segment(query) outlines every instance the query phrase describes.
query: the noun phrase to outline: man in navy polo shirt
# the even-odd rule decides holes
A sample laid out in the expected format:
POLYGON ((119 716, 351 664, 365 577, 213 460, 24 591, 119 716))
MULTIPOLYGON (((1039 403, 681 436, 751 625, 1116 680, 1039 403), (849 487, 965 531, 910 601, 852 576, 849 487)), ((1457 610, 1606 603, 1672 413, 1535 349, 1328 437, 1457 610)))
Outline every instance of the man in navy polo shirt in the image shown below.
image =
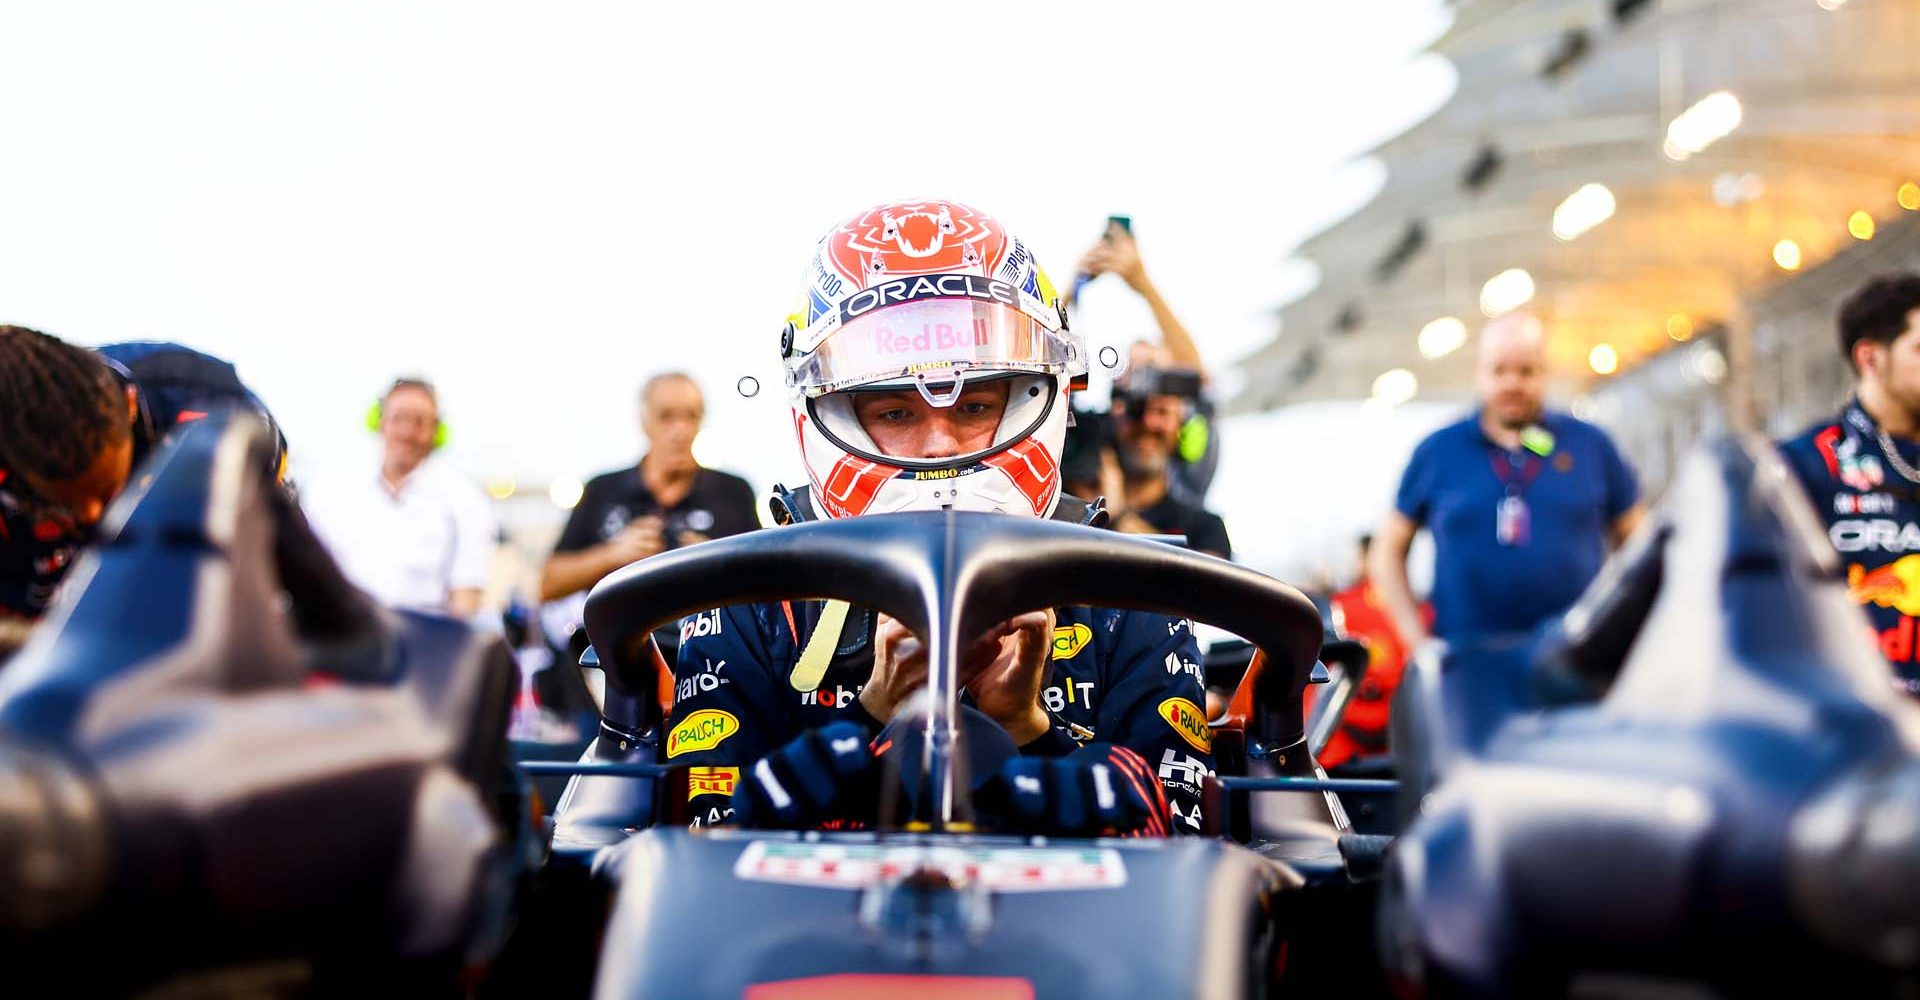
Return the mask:
POLYGON ((1601 429, 1543 406, 1546 366, 1543 328, 1533 317, 1514 315, 1493 322, 1482 333, 1476 377, 1481 406, 1465 419, 1436 431, 1416 448, 1403 475, 1394 510, 1376 534, 1371 563, 1373 581, 1409 650, 1433 636, 1451 642, 1484 635, 1526 632, 1573 603, 1597 573, 1610 550, 1625 539, 1641 516, 1636 478, 1601 429), (1431 634, 1422 621, 1408 579, 1405 559, 1415 535, 1422 526, 1432 533, 1435 549, 1431 634))

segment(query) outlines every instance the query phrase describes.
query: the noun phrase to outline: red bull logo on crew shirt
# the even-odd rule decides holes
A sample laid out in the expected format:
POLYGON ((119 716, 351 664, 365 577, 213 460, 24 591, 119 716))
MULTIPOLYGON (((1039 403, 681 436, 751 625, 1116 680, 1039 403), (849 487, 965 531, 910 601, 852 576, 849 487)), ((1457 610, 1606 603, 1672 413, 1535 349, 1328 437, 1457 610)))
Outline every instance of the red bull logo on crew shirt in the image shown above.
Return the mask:
POLYGON ((1901 557, 1888 564, 1870 569, 1857 563, 1847 566, 1848 595, 1857 603, 1893 610, 1903 617, 1890 628, 1875 630, 1880 651, 1891 663, 1915 660, 1915 617, 1920 615, 1920 553, 1901 557))

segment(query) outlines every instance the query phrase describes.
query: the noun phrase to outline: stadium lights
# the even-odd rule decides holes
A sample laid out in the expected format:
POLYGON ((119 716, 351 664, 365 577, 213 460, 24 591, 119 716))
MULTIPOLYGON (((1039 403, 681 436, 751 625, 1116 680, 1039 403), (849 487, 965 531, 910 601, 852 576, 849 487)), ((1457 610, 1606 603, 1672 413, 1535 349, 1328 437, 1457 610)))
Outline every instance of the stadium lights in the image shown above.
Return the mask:
POLYGON ((1404 368, 1395 368, 1384 372, 1373 381, 1372 396, 1386 406, 1396 406, 1412 399, 1418 391, 1418 381, 1414 373, 1404 368))
POLYGON ((1865 241, 1872 240, 1876 232, 1876 222, 1868 212, 1861 210, 1852 214, 1848 221, 1848 231, 1856 240, 1865 241))
POLYGON ((1484 284, 1480 296, 1480 308, 1488 317, 1497 317, 1514 310, 1532 300, 1536 291, 1535 281, 1525 269, 1514 268, 1497 274, 1484 284))
POLYGON ((1803 264, 1803 255, 1800 246, 1794 241, 1790 239, 1784 239, 1776 243, 1773 249, 1773 260, 1782 269, 1788 271, 1797 271, 1803 264))
POLYGON ((1690 318, 1681 312, 1670 315, 1666 323, 1667 335, 1674 341, 1684 343, 1692 338, 1694 331, 1694 326, 1690 318))
POLYGON ((1897 194, 1898 202, 1903 209, 1910 211, 1920 211, 1920 183, 1908 182, 1900 187, 1897 194))
POLYGON ((1571 241, 1609 219, 1615 214, 1617 203, 1614 195, 1605 184, 1589 183, 1568 196, 1556 209, 1553 216, 1553 233, 1561 241, 1571 241))
POLYGON ((554 481, 549 487, 548 494, 551 501, 557 506, 563 509, 573 509, 579 502, 583 493, 583 486, 578 479, 562 478, 554 481))
POLYGON ((1431 321, 1420 330, 1417 340, 1420 353, 1429 360, 1435 360, 1450 354, 1464 344, 1468 335, 1468 329, 1463 321, 1456 317, 1446 316, 1431 321))
POLYGON ((1669 126, 1664 150, 1669 159, 1682 161, 1700 152, 1733 132, 1742 123, 1743 109, 1737 97, 1728 91, 1719 91, 1705 97, 1675 118, 1669 126))
POLYGON ((1588 357, 1589 366, 1597 375, 1612 375, 1618 368, 1619 359, 1616 349, 1607 343, 1600 343, 1592 348, 1588 357))
POLYGON ((1716 176, 1711 188, 1715 201, 1723 207, 1732 208, 1758 199, 1765 194, 1765 181, 1759 174, 1751 172, 1740 173, 1726 172, 1716 176))
POLYGON ((1694 347, 1692 355, 1689 359, 1692 373, 1709 385, 1719 385, 1727 376, 1727 363, 1725 357, 1710 345, 1703 343, 1694 347))

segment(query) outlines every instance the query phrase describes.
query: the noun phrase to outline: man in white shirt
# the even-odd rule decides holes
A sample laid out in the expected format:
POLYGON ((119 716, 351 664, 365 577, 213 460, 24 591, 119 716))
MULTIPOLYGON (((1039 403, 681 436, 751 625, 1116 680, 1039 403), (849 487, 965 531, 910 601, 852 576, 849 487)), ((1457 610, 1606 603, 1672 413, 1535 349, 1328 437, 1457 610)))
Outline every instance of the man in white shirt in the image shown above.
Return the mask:
POLYGON ((401 378, 384 394, 370 421, 382 438, 383 454, 379 469, 370 475, 318 483, 305 502, 310 519, 348 578, 388 606, 468 618, 477 612, 493 561, 496 525, 485 496, 475 485, 429 456, 445 439, 433 386, 419 378, 401 378))

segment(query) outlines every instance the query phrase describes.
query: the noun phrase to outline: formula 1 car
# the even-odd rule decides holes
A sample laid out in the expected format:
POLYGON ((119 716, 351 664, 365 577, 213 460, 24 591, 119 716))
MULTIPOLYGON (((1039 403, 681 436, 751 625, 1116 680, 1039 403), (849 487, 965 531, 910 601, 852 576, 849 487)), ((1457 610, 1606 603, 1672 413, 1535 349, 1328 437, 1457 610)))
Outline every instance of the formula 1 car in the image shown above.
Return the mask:
POLYGON ((445 618, 383 612, 339 574, 286 491, 268 480, 273 434, 251 414, 216 413, 188 428, 153 457, 109 512, 98 544, 79 561, 49 616, 0 673, 0 950, 10 983, 21 993, 173 996, 446 995, 498 945, 527 856, 528 810, 506 768, 505 725, 516 682, 504 645, 445 618))
POLYGON ((1246 568, 1162 544, 1069 523, 936 511, 809 523, 722 539, 637 562, 597 585, 587 603, 586 624, 612 702, 640 707, 589 753, 560 808, 541 900, 522 914, 521 961, 511 946, 495 988, 516 993, 530 963, 545 994, 590 990, 598 997, 1222 997, 1258 996, 1323 977, 1347 996, 1368 996, 1371 910, 1353 856, 1378 861, 1379 843, 1346 838, 1339 803, 1307 751, 1301 694, 1321 668, 1322 621, 1297 590, 1246 568), (1068 605, 1130 608, 1198 618, 1247 638, 1259 649, 1211 742, 1222 777, 1211 780, 1205 818, 1216 836, 1154 840, 1027 837, 982 832, 962 774, 968 756, 953 651, 987 627, 1030 608, 1068 605), (896 784, 917 791, 904 822, 871 830, 830 832, 687 828, 687 769, 665 766, 656 741, 673 685, 648 636, 661 621, 735 603, 826 597, 882 610, 928 640, 929 698, 911 726, 922 736, 896 784))
POLYGON ((1920 984, 1920 707, 1896 694, 1844 588, 1833 549, 1799 488, 1770 445, 1757 439, 1724 439, 1694 456, 1658 514, 1539 643, 1484 642, 1417 658, 1402 688, 1394 725, 1405 807, 1417 817, 1395 846, 1382 894, 1383 956, 1402 996, 1910 996, 1920 984))

